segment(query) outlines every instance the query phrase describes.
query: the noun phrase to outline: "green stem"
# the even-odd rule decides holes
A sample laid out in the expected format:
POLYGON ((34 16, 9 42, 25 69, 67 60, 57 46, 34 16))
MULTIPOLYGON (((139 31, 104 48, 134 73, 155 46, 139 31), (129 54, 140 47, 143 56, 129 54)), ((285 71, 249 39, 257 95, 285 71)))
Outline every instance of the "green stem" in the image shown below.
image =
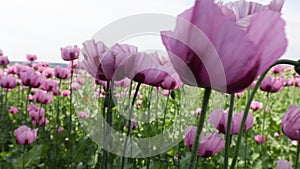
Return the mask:
POLYGON ((137 98, 137 94, 138 92, 141 84, 140 81, 137 85, 134 96, 132 101, 130 110, 129 114, 128 123, 128 128, 126 136, 124 145, 124 149, 122 158, 121 169, 124 169, 125 163, 125 158, 126 160, 125 156, 127 145, 129 135, 130 137, 131 131, 131 122, 132 114, 135 102, 136 96, 137 98))
POLYGON ((233 159, 231 165, 230 169, 234 169, 238 156, 240 145, 240 144, 244 129, 246 120, 247 118, 250 107, 251 102, 253 99, 262 81, 270 69, 274 66, 280 64, 289 64, 297 66, 300 66, 300 62, 291 60, 283 59, 278 61, 272 65, 264 72, 262 74, 259 78, 255 86, 252 91, 248 101, 247 102, 243 116, 240 128, 238 136, 234 153, 233 159))
MULTIPOLYGON (((105 135, 106 131, 106 127, 105 123, 106 119, 105 108, 105 102, 106 101, 102 100, 102 110, 103 120, 102 124, 104 124, 103 128, 103 132, 105 135)), ((105 161, 103 162, 102 163, 101 168, 106 169, 107 167, 107 158, 108 154, 107 156, 108 153, 105 149, 101 149, 103 150, 103 157, 102 161, 105 161)), ((103 143, 105 143, 106 137, 103 137, 103 143)))
MULTIPOLYGON (((106 88, 106 97, 104 98, 104 102, 103 113, 105 116, 104 115, 104 120, 107 120, 107 123, 111 126, 109 118, 110 119, 109 115, 110 113, 109 106, 110 108, 110 99, 111 95, 110 97, 111 92, 110 87, 110 81, 107 81, 106 88), (107 112, 105 108, 106 107, 105 104, 107 104, 107 112), (106 102, 108 96, 108 103, 106 103, 106 102), (105 113, 106 111, 106 115, 105 113)), ((104 163, 103 164, 103 168, 106 169, 108 168, 108 163, 109 155, 108 150, 107 152, 104 148, 103 150, 104 155, 103 153, 103 159, 104 163)), ((105 127, 104 130, 105 137, 104 138, 104 143, 106 143, 106 140, 109 132, 108 131, 109 129, 105 127)))
POLYGON ((72 140, 71 142, 72 126, 72 95, 73 91, 72 89, 73 73, 74 73, 73 70, 73 59, 71 62, 71 70, 70 85, 69 84, 70 90, 70 94, 69 105, 70 107, 69 112, 70 110, 69 117, 69 137, 70 141, 68 142, 70 146, 69 145, 70 150, 69 155, 69 165, 72 169, 72 162, 73 146, 71 144, 72 140))
MULTIPOLYGON (((263 116, 262 129, 261 128, 262 137, 263 141, 264 139, 265 132, 264 134, 265 127, 266 115, 266 109, 268 108, 269 98, 269 93, 267 93, 267 99, 265 105, 263 116)), ((264 146, 264 144, 261 144, 261 151, 265 153, 264 146)))
POLYGON ((24 120, 23 118, 25 124, 26 121, 26 113, 27 115, 26 111, 27 113, 27 108, 29 100, 28 99, 30 94, 31 88, 32 87, 28 87, 28 91, 26 101, 25 106, 24 110, 25 108, 25 116, 23 113, 24 117, 24 120))
MULTIPOLYGON (((178 160, 177 161, 177 169, 180 169, 180 154, 181 156, 180 148, 181 144, 177 144, 177 153, 179 156, 178 160)), ((179 103, 177 105, 178 117, 181 117, 180 104, 181 106, 181 96, 179 99, 179 103)), ((179 130, 182 126, 182 120, 180 120, 179 123, 179 130)))
MULTIPOLYGON (((109 83, 109 81, 107 86, 108 88, 107 89, 109 93, 108 95, 109 97, 108 101, 107 116, 107 122, 109 126, 112 126, 112 109, 113 105, 112 101, 113 101, 112 99, 113 95, 114 81, 111 81, 111 86, 109 88, 109 83)), ((111 164, 111 166, 113 162, 112 159, 111 154, 108 152, 107 151, 107 156, 108 164, 111 164)), ((109 139, 110 141, 111 139, 111 130, 112 129, 108 128, 107 135, 106 135, 109 139)), ((110 143, 109 147, 113 146, 110 143)), ((109 167, 111 167, 110 165, 109 167)))
POLYGON ((298 140, 297 151, 295 163, 295 169, 299 168, 298 167, 299 156, 300 150, 300 145, 298 140))
POLYGON ((169 101, 169 97, 170 91, 170 89, 168 93, 169 93, 167 96, 167 99, 164 110, 164 113, 162 127, 161 138, 160 142, 163 143, 163 136, 165 135, 163 135, 165 127, 165 122, 167 110, 168 103, 169 101))
MULTIPOLYGON (((148 104, 147 117, 148 115, 147 119, 148 117, 147 132, 149 135, 151 127, 150 118, 150 113, 151 103, 152 97, 153 87, 151 87, 151 88, 148 95, 149 99, 148 100, 148 104)), ((149 156, 146 160, 146 169, 149 169, 150 165, 150 158, 149 156)), ((150 146, 150 142, 148 142, 148 147, 150 146)))
POLYGON ((24 158, 25 150, 25 145, 23 145, 23 150, 22 155, 23 153, 22 158, 22 168, 25 169, 25 164, 24 160, 25 162, 24 158))
POLYGON ((233 112, 234 100, 235 94, 231 94, 230 101, 230 105, 228 114, 226 130, 225 143, 225 147, 224 164, 223 169, 227 169, 228 167, 229 148, 230 146, 230 133, 232 118, 233 112))
MULTIPOLYGON (((55 100, 57 100, 56 103, 56 107, 57 105, 56 110, 56 119, 57 129, 60 125, 60 120, 59 119, 60 113, 60 95, 56 96, 59 98, 55 100)), ((60 92, 61 84, 61 80, 59 80, 59 84, 58 89, 60 92)))
MULTIPOLYGON (((55 104, 56 114, 56 126, 55 130, 56 132, 55 137, 54 141, 55 139, 55 158, 54 156, 55 162, 55 166, 57 166, 58 162, 57 158, 59 149, 59 144, 58 146, 59 142, 58 138, 59 132, 58 134, 58 129, 60 125, 60 119, 59 121, 60 115, 60 98, 61 96, 59 95, 57 96, 56 96, 55 100, 56 100, 55 104)), ((58 91, 60 91, 61 85, 61 80, 59 80, 58 91)))
POLYGON ((200 116, 200 118, 198 123, 198 127, 196 133, 196 134, 192 151, 192 154, 189 166, 189 169, 195 168, 196 167, 195 164, 196 164, 195 161, 197 154, 199 145, 200 135, 202 131, 205 119, 207 109, 209 101, 209 99, 211 92, 211 88, 205 88, 204 96, 203 99, 202 110, 200 116))
POLYGON ((248 146, 247 141, 247 133, 245 133, 245 145, 244 158, 244 168, 246 169, 247 167, 247 150, 248 146))
MULTIPOLYGON (((167 108, 169 100, 169 93, 167 96, 167 99, 164 110, 164 114, 162 128, 162 134, 163 134, 165 127, 165 123, 167 108)), ((170 91, 169 92, 170 94, 170 91)))
POLYGON ((73 74, 73 61, 71 61, 71 70, 70 85, 70 95, 69 104, 70 108, 69 112, 70 111, 69 118, 70 122, 69 127, 70 132, 69 130, 69 138, 70 138, 72 131, 72 95, 73 91, 72 88, 73 74))

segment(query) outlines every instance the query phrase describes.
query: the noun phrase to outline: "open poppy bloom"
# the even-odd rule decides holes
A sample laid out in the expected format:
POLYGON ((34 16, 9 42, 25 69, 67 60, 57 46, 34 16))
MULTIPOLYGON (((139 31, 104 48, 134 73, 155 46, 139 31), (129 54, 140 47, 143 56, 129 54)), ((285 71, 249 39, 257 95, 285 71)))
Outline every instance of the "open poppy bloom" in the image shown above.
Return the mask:
MULTIPOLYGON (((235 93, 240 91, 247 87, 263 72, 279 58, 283 55, 287 46, 287 41, 284 30, 285 24, 279 11, 280 5, 273 5, 277 10, 268 9, 260 10, 253 12, 243 20, 246 24, 241 25, 239 19, 243 19, 242 15, 237 17, 232 8, 226 8, 220 4, 216 4, 211 0, 196 0, 193 7, 185 11, 177 17, 177 23, 174 31, 162 31, 161 34, 163 42, 169 54, 170 59, 172 62, 183 83, 194 86, 203 87, 209 87, 219 91, 230 93, 235 93)), ((244 10, 249 10, 249 6, 245 6, 244 10)))

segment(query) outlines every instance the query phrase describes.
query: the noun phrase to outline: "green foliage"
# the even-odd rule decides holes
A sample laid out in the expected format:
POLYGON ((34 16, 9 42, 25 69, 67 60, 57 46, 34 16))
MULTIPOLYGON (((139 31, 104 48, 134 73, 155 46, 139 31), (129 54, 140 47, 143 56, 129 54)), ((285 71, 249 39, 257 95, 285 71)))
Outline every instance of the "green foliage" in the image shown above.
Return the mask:
MULTIPOLYGON (((25 106, 31 103, 27 99, 28 91, 19 89, 20 85, 16 88, 8 92, 0 88, 0 110, 1 116, 0 131, 1 135, 0 142, 0 168, 23 168, 48 168, 105 168, 105 159, 107 168, 121 168, 121 157, 107 152, 89 138, 88 132, 90 128, 83 129, 85 121, 77 117, 78 107, 88 112, 90 121, 97 121, 101 115, 108 121, 108 105, 111 105, 112 125, 113 129, 125 135, 127 131, 126 124, 128 124, 128 114, 132 97, 128 97, 128 89, 115 88, 114 94, 127 93, 125 97, 114 96, 99 98, 92 96, 97 89, 104 89, 98 85, 96 89, 92 88, 93 80, 85 78, 85 85, 81 86, 80 91, 74 91, 74 102, 70 105, 69 101, 70 97, 56 96, 50 105, 40 105, 34 102, 33 103, 46 109, 46 116, 49 120, 49 125, 37 127, 32 124, 25 106), (26 125, 32 128, 38 128, 38 139, 31 145, 18 145, 15 140, 14 130, 21 125, 26 125), (9 106, 16 106, 20 111, 16 114, 8 114, 9 106), (63 127, 65 130, 61 132, 56 131, 59 126, 63 127), (109 104, 109 100, 114 100, 114 104, 109 104), (85 101, 76 102, 81 99, 85 101)), ((277 160, 282 159, 294 162, 296 150, 296 146, 292 145, 290 140, 284 136, 281 130, 281 118, 291 103, 297 105, 300 101, 298 87, 284 87, 281 92, 268 95, 259 90, 254 99, 265 104, 262 110, 252 112, 254 117, 254 125, 243 137, 238 161, 237 168, 275 168, 277 160), (263 133, 269 140, 263 144, 256 143, 253 135, 263 133), (280 137, 274 136, 274 132, 278 132, 280 137), (262 127, 265 116, 264 128, 262 127), (265 111, 266 107, 270 111, 265 111)), ((164 96, 161 89, 157 91, 148 86, 143 86, 140 90, 142 102, 140 106, 134 104, 134 118, 138 120, 136 128, 132 132, 132 137, 141 138, 147 138, 161 134, 162 130, 167 131, 176 123, 175 118, 182 117, 179 121, 179 125, 188 123, 196 125, 199 117, 195 114, 195 110, 201 106, 202 89, 197 89, 193 95, 186 96, 187 87, 183 90, 175 90, 170 92, 167 105, 167 96, 164 96), (192 113, 192 118, 186 120, 187 115, 192 113), (185 101, 184 98, 191 98, 185 101)), ((182 140, 177 146, 162 154, 148 158, 126 159, 125 168, 186 168, 192 155, 182 140)), ((221 168, 224 160, 224 150, 214 156, 206 159, 199 157, 197 161, 199 168, 221 168)), ((228 98, 217 92, 213 92, 209 108, 209 112, 216 108, 228 108, 228 98), (220 103, 220 95, 223 100, 225 104, 220 103)), ((235 101, 236 105, 233 111, 238 112, 243 111, 251 89, 247 89, 243 95, 235 101)), ((218 131, 206 121, 204 134, 218 131)), ((233 135, 229 155, 229 164, 233 155, 236 139, 233 135)), ((61 82, 60 89, 68 89, 69 79, 61 82)), ((284 77, 291 77, 293 73, 287 73, 284 77)), ((76 74, 75 78, 82 75, 76 74)), ((172 138, 171 134, 166 137, 172 138)), ((132 94, 135 88, 133 86, 132 94)))

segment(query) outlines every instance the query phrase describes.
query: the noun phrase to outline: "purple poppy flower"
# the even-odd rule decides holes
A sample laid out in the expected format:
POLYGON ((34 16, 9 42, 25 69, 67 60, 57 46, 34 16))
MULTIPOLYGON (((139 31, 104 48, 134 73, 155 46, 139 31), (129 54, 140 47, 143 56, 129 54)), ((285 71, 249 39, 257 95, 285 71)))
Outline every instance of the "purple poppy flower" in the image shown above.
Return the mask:
POLYGON ((256 101, 252 101, 250 106, 250 110, 251 108, 254 112, 255 111, 262 109, 263 105, 261 102, 256 101))
POLYGON ((2 55, 0 55, 0 66, 5 66, 9 64, 10 63, 8 58, 6 55, 6 57, 2 55))
POLYGON ((161 32, 162 39, 172 62, 183 83, 190 85, 202 87, 209 87, 219 91, 230 93, 236 93, 249 86, 255 78, 268 68, 272 64, 285 52, 287 45, 287 41, 284 30, 285 22, 281 17, 281 13, 273 10, 264 10, 259 12, 253 13, 249 19, 248 25, 245 29, 241 29, 232 16, 226 15, 222 9, 211 0, 197 0, 192 8, 188 9, 178 16, 175 31, 165 31, 161 32), (188 73, 191 72, 192 76, 188 73))
POLYGON ((268 139, 267 138, 262 136, 261 134, 258 134, 254 136, 255 141, 259 144, 261 144, 265 143, 268 139))
POLYGON ((5 75, 3 76, 2 76, 0 80, 0 84, 2 88, 11 89, 15 88, 16 87, 18 83, 17 84, 17 79, 12 76, 14 75, 5 75))
POLYGON ((121 65, 120 65, 115 77, 117 79, 122 79, 126 77, 140 83, 143 83, 148 85, 155 86, 157 87, 161 85, 168 76, 173 70, 167 63, 160 59, 157 53, 149 53, 151 54, 137 52, 133 54, 125 60, 123 61, 121 65))
POLYGON ((294 106, 296 105, 291 105, 284 115, 282 119, 282 125, 281 123, 283 133, 289 138, 292 140, 300 140, 300 107, 294 106))
POLYGON ((116 44, 111 47, 112 48, 107 48, 104 43, 100 41, 96 42, 94 41, 96 40, 88 40, 83 43, 84 48, 81 51, 84 57, 83 64, 84 68, 88 71, 88 73, 92 75, 95 79, 107 81, 113 80, 113 77, 115 72, 118 68, 120 63, 129 56, 133 53, 137 52, 137 48, 135 46, 124 44, 116 44))
POLYGON ((27 54, 26 57, 28 61, 33 62, 31 61, 36 61, 37 60, 37 56, 33 54, 27 54))
POLYGON ((27 145, 33 143, 35 140, 36 142, 37 137, 37 133, 38 129, 35 129, 33 130, 25 125, 23 125, 21 126, 14 131, 14 135, 16 138, 17 143, 21 145, 27 145))
POLYGON ((67 68, 63 68, 59 66, 57 66, 56 68, 55 66, 54 73, 55 77, 59 79, 66 79, 70 77, 70 71, 71 73, 70 69, 67 68))
POLYGON ((281 90, 283 86, 283 79, 279 77, 267 76, 267 78, 266 76, 260 85, 260 89, 263 91, 271 93, 275 93, 281 91, 281 90))
POLYGON ((61 56, 63 60, 68 61, 72 61, 76 59, 78 59, 80 52, 80 48, 75 45, 76 46, 66 46, 65 48, 61 48, 61 56))
POLYGON ((292 163, 289 162, 289 161, 281 159, 282 160, 278 160, 277 162, 276 169, 292 169, 292 163))
MULTIPOLYGON (((219 134, 215 133, 211 134, 209 134, 205 136, 204 135, 200 136, 200 139, 198 151, 198 156, 200 156, 206 158, 210 157, 219 152, 223 149, 225 145, 225 141, 223 139, 219 134)), ((194 126, 190 126, 186 128, 184 132, 184 142, 187 147, 191 150, 193 145, 197 129, 198 128, 194 126)))
POLYGON ((29 69, 25 71, 20 73, 20 75, 21 81, 24 86, 29 86, 35 88, 39 87, 43 82, 44 82, 45 78, 43 75, 39 74, 38 74, 31 69, 29 69))
MULTIPOLYGON (((228 117, 228 111, 224 111, 220 109, 217 109, 210 113, 209 118, 209 122, 215 126, 217 130, 224 134, 226 134, 227 121, 228 117)), ((235 135, 239 134, 240 126, 244 112, 241 112, 237 114, 233 112, 234 113, 232 117, 230 132, 230 134, 235 135)), ((247 117, 245 125, 244 132, 247 132, 253 125, 253 116, 251 112, 250 111, 247 117)))

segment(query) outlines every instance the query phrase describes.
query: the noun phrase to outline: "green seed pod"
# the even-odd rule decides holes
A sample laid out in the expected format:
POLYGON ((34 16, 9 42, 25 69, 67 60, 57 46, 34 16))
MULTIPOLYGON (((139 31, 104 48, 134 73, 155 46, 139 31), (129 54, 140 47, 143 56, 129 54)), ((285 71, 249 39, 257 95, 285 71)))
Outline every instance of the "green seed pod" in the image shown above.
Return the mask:
POLYGON ((295 66, 295 68, 294 68, 297 73, 300 74, 300 66, 295 66))
POLYGON ((170 94, 172 99, 175 99, 176 96, 175 91, 172 90, 170 94))

